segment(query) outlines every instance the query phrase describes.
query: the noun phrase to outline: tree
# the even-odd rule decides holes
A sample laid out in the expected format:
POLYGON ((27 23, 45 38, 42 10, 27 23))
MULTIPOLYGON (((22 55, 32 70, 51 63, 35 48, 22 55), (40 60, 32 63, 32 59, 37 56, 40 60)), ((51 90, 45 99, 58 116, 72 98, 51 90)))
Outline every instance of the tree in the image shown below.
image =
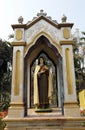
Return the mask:
POLYGON ((12 49, 13 51, 12 46, 9 42, 5 41, 2 41, 0 38, 0 97, 1 103, 0 101, 0 108, 4 108, 3 107, 6 109, 6 105, 10 105, 8 104, 7 104, 9 100, 8 95, 9 95, 10 98, 10 95, 8 93, 12 92, 11 91, 11 72, 8 66, 9 65, 7 64, 12 62, 12 49), (3 103, 3 106, 1 106, 2 105, 3 103))
POLYGON ((8 37, 8 39, 14 38, 14 34, 10 34, 8 37))
POLYGON ((85 32, 82 32, 82 37, 80 38, 81 42, 79 43, 81 43, 82 51, 83 59, 82 64, 82 68, 85 68, 85 32))
POLYGON ((79 91, 85 88, 84 82, 85 78, 85 70, 84 72, 85 68, 85 32, 82 32, 82 36, 80 39, 78 36, 79 40, 78 41, 76 36, 74 39, 75 44, 74 49, 74 63, 75 69, 76 81, 76 85, 77 93, 78 95, 79 91))
POLYGON ((85 44, 85 32, 82 32, 82 36, 83 35, 80 39, 81 40, 83 40, 85 44))

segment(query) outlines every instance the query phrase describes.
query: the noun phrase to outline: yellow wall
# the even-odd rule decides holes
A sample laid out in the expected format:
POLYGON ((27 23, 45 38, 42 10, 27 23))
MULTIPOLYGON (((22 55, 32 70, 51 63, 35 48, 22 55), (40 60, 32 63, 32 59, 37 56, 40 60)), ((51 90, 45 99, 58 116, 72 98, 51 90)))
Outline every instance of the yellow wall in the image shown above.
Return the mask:
POLYGON ((80 107, 81 108, 85 109, 85 90, 83 90, 79 92, 79 95, 80 107))

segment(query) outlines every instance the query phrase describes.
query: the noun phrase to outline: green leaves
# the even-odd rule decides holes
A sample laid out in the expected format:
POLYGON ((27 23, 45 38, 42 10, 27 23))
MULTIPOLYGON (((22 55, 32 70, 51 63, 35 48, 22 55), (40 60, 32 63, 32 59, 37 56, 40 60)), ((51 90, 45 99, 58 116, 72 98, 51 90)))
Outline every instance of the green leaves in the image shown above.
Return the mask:
POLYGON ((4 129, 6 125, 4 121, 3 122, 2 118, 0 118, 0 130, 4 130, 4 129))
POLYGON ((11 96, 7 96, 7 94, 10 95, 11 91, 11 72, 8 68, 7 70, 8 66, 7 67, 8 62, 11 63, 12 59, 12 50, 13 52, 12 46, 9 42, 5 41, 2 41, 0 38, 0 108, 2 111, 8 109, 10 100, 9 97, 11 96))
POLYGON ((83 35, 80 39, 80 40, 84 40, 85 43, 85 32, 82 32, 82 36, 83 35))

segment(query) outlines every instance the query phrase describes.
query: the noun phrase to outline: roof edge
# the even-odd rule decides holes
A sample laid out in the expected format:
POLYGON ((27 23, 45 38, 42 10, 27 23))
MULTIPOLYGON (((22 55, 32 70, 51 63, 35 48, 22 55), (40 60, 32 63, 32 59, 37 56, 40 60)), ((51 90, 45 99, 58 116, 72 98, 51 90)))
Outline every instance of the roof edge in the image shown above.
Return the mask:
POLYGON ((31 27, 33 25, 39 21, 43 19, 44 20, 48 22, 50 24, 59 29, 62 27, 71 27, 72 28, 74 24, 72 23, 65 23, 67 22, 63 23, 59 23, 59 24, 48 18, 42 15, 40 16, 37 18, 36 18, 28 24, 17 24, 11 25, 13 29, 18 28, 22 28, 27 29, 31 27))

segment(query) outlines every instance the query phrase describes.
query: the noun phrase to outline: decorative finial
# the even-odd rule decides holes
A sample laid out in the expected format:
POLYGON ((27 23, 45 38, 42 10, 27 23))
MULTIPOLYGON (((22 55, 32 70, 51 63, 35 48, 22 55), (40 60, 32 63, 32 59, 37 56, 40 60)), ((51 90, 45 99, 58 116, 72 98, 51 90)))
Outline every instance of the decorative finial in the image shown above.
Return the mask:
POLYGON ((37 15, 38 17, 42 15, 45 16, 48 14, 43 11, 45 10, 40 10, 39 14, 38 12, 37 15))
POLYGON ((61 19, 63 24, 65 21, 66 23, 67 18, 64 14, 61 19))
POLYGON ((23 24, 23 17, 21 15, 18 19, 18 22, 21 24, 23 24))

